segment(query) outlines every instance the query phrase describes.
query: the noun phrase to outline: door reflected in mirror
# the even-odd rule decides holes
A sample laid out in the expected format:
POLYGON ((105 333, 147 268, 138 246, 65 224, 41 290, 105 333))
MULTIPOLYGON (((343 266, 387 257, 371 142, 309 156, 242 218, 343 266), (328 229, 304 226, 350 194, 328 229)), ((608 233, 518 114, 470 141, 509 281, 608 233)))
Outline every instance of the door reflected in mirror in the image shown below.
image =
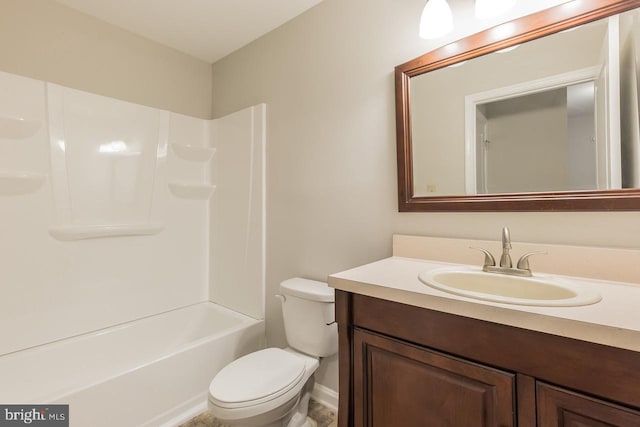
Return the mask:
POLYGON ((466 173, 469 178, 467 194, 476 194, 586 190, 597 188, 607 188, 606 169, 602 165, 606 159, 599 159, 600 150, 596 147, 595 84, 593 80, 544 91, 516 96, 488 102, 473 103, 471 122, 475 124, 474 129, 467 129, 474 137, 466 138, 475 145, 467 150, 475 155, 475 161, 468 162, 466 173))

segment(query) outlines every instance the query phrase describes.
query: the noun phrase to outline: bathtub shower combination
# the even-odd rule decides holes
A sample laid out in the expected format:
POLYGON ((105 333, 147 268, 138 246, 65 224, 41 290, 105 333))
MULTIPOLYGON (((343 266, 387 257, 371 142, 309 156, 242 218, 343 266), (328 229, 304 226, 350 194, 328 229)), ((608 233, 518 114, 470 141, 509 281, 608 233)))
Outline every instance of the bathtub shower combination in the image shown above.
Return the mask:
POLYGON ((69 420, 72 427, 174 426, 207 409, 208 385, 217 372, 233 360, 264 347, 264 161, 266 105, 257 105, 215 120, 203 120, 11 74, 0 73, 0 254, 0 404, 69 404, 69 420))
POLYGON ((116 326, 7 355, 0 357, 0 375, 3 385, 0 389, 0 403, 56 403, 69 404, 71 425, 80 426, 172 426, 207 409, 207 390, 212 377, 224 366, 242 355, 255 351, 263 346, 264 322, 253 319, 212 303, 205 302, 116 326))

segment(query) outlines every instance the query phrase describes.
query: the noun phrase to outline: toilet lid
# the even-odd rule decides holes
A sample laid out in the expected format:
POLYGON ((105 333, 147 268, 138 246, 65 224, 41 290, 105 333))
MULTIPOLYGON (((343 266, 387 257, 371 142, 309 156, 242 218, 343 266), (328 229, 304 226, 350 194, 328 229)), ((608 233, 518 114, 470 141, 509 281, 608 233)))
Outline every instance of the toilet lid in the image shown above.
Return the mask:
POLYGON ((210 398, 218 405, 224 407, 240 407, 253 405, 273 399, 285 393, 295 387, 301 380, 305 371, 305 364, 303 359, 287 351, 277 348, 270 348, 246 355, 234 361, 225 367, 214 377, 209 389, 210 398))

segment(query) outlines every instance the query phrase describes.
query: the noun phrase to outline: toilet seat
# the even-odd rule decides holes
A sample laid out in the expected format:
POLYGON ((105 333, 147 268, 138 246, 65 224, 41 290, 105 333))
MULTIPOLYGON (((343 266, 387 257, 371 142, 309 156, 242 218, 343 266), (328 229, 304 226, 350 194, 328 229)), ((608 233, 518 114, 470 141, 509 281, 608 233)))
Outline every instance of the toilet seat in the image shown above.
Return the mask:
POLYGON ((276 404, 275 400, 289 400, 298 393, 305 373, 305 360, 291 353, 278 348, 268 348, 242 357, 223 368, 215 377, 209 386, 209 400, 216 406, 222 409, 237 409, 257 406, 265 403, 276 404))

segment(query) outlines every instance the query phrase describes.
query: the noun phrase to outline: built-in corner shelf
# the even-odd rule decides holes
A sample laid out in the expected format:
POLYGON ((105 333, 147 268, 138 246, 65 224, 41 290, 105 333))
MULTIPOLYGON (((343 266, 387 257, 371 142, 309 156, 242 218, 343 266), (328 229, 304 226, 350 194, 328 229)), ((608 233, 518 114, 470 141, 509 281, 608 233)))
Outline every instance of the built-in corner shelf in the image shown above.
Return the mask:
POLYGON ((58 240, 67 241, 98 238, 124 236, 149 235, 158 234, 165 226, 159 223, 151 223, 149 224, 129 224, 107 225, 85 226, 67 226, 49 227, 49 234, 58 240))
POLYGON ((200 200, 205 200, 209 199, 215 190, 215 185, 193 183, 187 182, 169 182, 168 186, 172 194, 177 197, 185 199, 200 200))
POLYGON ((210 160, 215 153, 216 149, 214 148, 190 145, 178 144, 172 144, 174 143, 168 145, 170 145, 174 153, 179 157, 185 160, 195 162, 206 162, 210 160))
POLYGON ((30 137, 36 134, 36 132, 41 128, 41 121, 5 116, 0 116, 0 138, 15 139, 22 139, 30 137))
POLYGON ((41 187, 46 177, 44 174, 27 172, 0 172, 0 196, 6 196, 21 195, 35 192, 41 187))

